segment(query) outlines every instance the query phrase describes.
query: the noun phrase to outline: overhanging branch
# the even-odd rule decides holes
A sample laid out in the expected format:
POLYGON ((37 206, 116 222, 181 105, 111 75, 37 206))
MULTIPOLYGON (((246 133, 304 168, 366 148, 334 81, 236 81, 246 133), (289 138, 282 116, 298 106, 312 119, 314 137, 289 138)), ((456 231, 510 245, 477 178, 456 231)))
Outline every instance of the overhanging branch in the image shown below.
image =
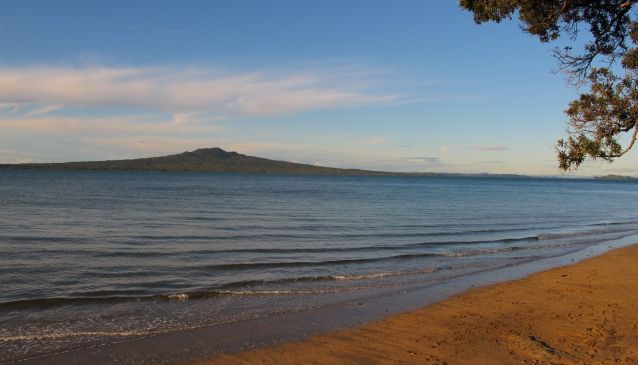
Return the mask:
MULTIPOLYGON (((636 141, 638 134, 638 122, 636 122, 636 123, 634 126, 634 131, 632 135, 632 137, 629 144, 625 150, 614 156, 615 157, 620 157, 627 153, 633 146, 636 141)), ((638 1, 638 0, 636 1, 637 3, 638 1)))

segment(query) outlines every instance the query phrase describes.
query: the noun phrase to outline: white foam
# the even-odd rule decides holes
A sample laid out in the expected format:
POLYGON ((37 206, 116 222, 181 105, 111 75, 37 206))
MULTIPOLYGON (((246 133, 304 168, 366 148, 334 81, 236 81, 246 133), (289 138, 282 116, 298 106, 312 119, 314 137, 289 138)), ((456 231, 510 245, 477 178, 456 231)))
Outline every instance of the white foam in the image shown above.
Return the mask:
POLYGON ((182 301, 186 301, 189 299, 189 295, 184 293, 176 293, 174 294, 167 295, 169 300, 182 301))
POLYGON ((23 341, 48 340, 72 337, 120 337, 143 336, 151 334, 157 334, 167 332, 165 331, 154 331, 115 331, 111 332, 105 331, 85 331, 69 333, 54 333, 34 334, 26 335, 4 336, 0 336, 0 342, 11 341, 23 341))
POLYGON ((431 273, 439 270, 435 268, 430 269, 409 271, 393 272, 384 272, 367 274, 351 275, 336 275, 330 276, 331 279, 336 280, 360 280, 381 278, 388 277, 396 276, 413 275, 431 273))

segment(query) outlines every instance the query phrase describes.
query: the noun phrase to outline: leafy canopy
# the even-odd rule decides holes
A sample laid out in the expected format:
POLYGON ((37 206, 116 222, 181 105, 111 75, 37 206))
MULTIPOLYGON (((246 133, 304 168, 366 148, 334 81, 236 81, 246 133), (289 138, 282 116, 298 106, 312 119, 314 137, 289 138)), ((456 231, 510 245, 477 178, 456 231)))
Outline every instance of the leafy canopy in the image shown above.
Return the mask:
POLYGON ((566 72, 575 83, 589 85, 588 92, 581 94, 578 99, 571 102, 565 112, 568 117, 568 138, 558 140, 556 147, 560 170, 576 169, 587 157, 611 162, 631 149, 634 144, 638 130, 638 22, 632 8, 637 0, 460 0, 461 7, 472 12, 477 23, 502 21, 517 16, 521 23, 523 31, 538 37, 541 42, 550 42, 566 36, 575 41, 579 31, 585 28, 591 35, 581 51, 575 54, 571 46, 555 50, 554 54, 562 70, 566 72), (631 132, 630 142, 624 149, 618 141, 618 137, 631 132), (621 75, 617 75, 612 68, 620 59, 621 75), (600 64, 607 67, 596 67, 600 64))

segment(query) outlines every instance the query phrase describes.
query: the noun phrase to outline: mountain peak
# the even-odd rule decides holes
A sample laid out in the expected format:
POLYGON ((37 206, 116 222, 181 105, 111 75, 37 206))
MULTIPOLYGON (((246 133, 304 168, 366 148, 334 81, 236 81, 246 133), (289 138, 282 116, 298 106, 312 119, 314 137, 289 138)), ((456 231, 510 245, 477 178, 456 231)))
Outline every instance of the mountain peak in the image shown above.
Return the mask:
POLYGON ((211 157, 224 159, 225 158, 229 158, 239 156, 241 155, 236 152, 229 152, 217 147, 210 148, 203 148, 197 149, 191 152, 184 152, 184 154, 191 154, 196 156, 205 157, 211 157))

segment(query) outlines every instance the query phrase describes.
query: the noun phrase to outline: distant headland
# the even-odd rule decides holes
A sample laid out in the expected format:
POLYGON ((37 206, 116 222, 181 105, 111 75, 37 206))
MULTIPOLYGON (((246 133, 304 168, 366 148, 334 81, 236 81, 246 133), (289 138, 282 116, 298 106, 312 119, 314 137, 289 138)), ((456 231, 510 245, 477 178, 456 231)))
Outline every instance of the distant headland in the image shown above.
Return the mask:
MULTIPOLYGON (((407 175, 400 173, 354 169, 344 169, 319 166, 275 160, 245 155, 235 152, 230 152, 217 147, 213 148, 202 148, 189 152, 157 157, 116 160, 48 163, 0 164, 0 169, 35 169, 58 170, 93 170, 128 171, 213 172, 240 173, 267 173, 335 175, 377 175, 381 176, 394 175, 407 175)), ((438 175, 435 173, 415 173, 409 175, 438 175)))
POLYGON ((638 180, 637 178, 629 176, 617 175, 611 174, 607 174, 609 175, 602 176, 598 176, 594 177, 597 179, 608 180, 638 180))
POLYGON ((204 148, 166 156, 117 160, 89 161, 54 163, 36 163, 0 164, 0 169, 62 170, 144 171, 189 172, 257 173, 291 174, 310 175, 342 175, 393 176, 469 176, 486 177, 490 176, 509 177, 526 177, 525 175, 503 174, 463 174, 428 172, 395 172, 354 169, 335 168, 283 161, 250 156, 213 147, 214 148, 204 148))

